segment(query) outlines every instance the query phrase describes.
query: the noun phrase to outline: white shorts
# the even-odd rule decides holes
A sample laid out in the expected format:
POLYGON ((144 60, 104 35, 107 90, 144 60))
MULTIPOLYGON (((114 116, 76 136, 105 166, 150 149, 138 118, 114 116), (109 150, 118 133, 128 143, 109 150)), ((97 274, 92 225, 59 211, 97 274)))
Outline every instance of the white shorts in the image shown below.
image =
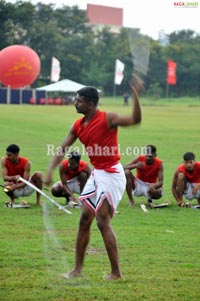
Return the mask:
POLYGON ((143 196, 147 198, 148 199, 150 199, 150 196, 148 194, 148 190, 150 183, 141 181, 141 180, 135 177, 134 180, 135 188, 132 192, 133 195, 137 197, 143 196))
POLYGON ((111 167, 116 168, 117 172, 113 173, 107 172, 103 170, 94 169, 83 190, 79 198, 79 202, 84 204, 95 214, 97 213, 101 206, 104 200, 107 199, 111 207, 112 211, 111 215, 113 215, 121 199, 125 190, 126 184, 126 179, 122 165, 119 163, 111 167))
MULTIPOLYGON (((24 186, 23 188, 19 188, 14 190, 13 193, 14 198, 24 197, 32 195, 35 190, 31 187, 28 185, 24 186)), ((31 179, 32 177, 32 176, 27 180, 32 183, 31 179)), ((3 183, 9 186, 9 182, 8 182, 3 183)), ((14 182, 10 182, 10 184, 14 184, 14 182)))
MULTIPOLYGON (((78 177, 75 177, 67 181, 67 185, 72 193, 75 193, 80 194, 80 183, 78 179, 78 177)), ((63 186, 61 182, 57 182, 51 187, 53 188, 55 186, 59 185, 60 187, 64 187, 63 186)))
POLYGON ((187 182, 186 185, 186 190, 184 192, 184 196, 187 200, 200 199, 200 188, 198 191, 196 195, 195 196, 192 192, 193 188, 195 185, 195 183, 193 183, 187 182))
POLYGON ((24 197, 32 195, 35 190, 31 187, 27 185, 23 188, 15 189, 13 192, 14 199, 15 197, 16 199, 20 197, 24 197))

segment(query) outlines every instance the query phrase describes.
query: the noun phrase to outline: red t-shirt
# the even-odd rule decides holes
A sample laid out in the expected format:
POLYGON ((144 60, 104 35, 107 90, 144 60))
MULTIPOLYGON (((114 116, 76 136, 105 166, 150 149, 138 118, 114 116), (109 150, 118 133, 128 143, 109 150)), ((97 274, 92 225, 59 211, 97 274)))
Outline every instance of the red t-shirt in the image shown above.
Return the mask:
POLYGON ((92 164, 96 169, 104 169, 109 171, 109 168, 118 163, 120 158, 120 155, 118 149, 118 128, 110 129, 108 125, 106 113, 99 110, 98 109, 95 115, 90 122, 85 125, 84 124, 85 117, 79 119, 73 124, 73 129, 80 141, 84 144, 89 157, 92 164))
POLYGON ((200 162, 195 162, 193 171, 191 172, 187 170, 186 169, 184 164, 181 165, 176 169, 180 172, 184 173, 188 182, 195 183, 200 183, 200 162))
POLYGON ((139 156, 137 162, 139 162, 140 161, 145 163, 145 165, 139 168, 136 168, 136 177, 144 182, 152 183, 156 183, 158 178, 158 175, 162 162, 163 161, 156 157, 151 165, 147 165, 146 162, 146 158, 144 155, 140 155, 142 156, 139 156))
POLYGON ((68 160, 63 160, 61 164, 64 168, 65 169, 66 179, 69 180, 77 176, 80 172, 85 171, 88 165, 88 163, 84 161, 80 160, 80 162, 77 170, 70 170, 68 164, 68 160))
POLYGON ((27 158, 22 157, 18 157, 19 159, 17 164, 15 165, 6 158, 8 157, 5 157, 5 164, 8 172, 8 176, 12 176, 19 175, 22 177, 23 177, 26 163, 29 161, 27 158))

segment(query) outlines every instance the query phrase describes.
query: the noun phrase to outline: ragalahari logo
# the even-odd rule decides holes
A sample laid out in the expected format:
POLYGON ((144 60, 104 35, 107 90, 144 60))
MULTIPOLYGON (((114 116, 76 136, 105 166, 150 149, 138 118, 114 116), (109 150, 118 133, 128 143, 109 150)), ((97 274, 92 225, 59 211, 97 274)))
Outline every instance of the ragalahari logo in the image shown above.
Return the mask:
POLYGON ((20 75, 25 74, 29 74, 33 71, 33 67, 29 61, 27 61, 25 57, 21 57, 19 60, 14 63, 12 67, 8 69, 5 75, 6 76, 10 76, 11 74, 20 75))
POLYGON ((198 2, 191 2, 193 1, 189 2, 179 1, 174 1, 174 7, 177 8, 198 8, 199 4, 198 2))

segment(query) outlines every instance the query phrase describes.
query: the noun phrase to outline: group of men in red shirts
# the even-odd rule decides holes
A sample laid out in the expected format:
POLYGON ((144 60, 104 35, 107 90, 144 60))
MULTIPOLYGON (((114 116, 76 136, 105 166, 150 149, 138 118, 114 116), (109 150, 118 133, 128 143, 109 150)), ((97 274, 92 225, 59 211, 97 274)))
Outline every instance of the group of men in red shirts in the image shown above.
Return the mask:
MULTIPOLYGON (((153 145, 147 145, 145 149, 145 153, 135 158, 129 163, 123 166, 126 178, 126 190, 129 200, 129 205, 134 206, 134 197, 145 197, 149 205, 152 206, 154 200, 160 199, 163 195, 163 187, 164 175, 163 161, 157 157, 157 148, 153 145), (134 169, 136 169, 136 175, 132 174, 134 169)), ((9 188, 10 202, 14 203, 15 198, 32 195, 34 189, 21 182, 17 182, 18 175, 32 182, 37 188, 42 189, 42 172, 36 172, 32 175, 30 175, 31 162, 26 158, 19 156, 20 149, 18 145, 12 144, 7 147, 6 154, 1 163, 2 167, 2 174, 4 181, 4 185, 9 188)), ((81 156, 77 151, 73 151, 68 155, 68 159, 62 161, 59 168, 60 181, 56 182, 52 187, 51 192, 54 197, 66 198, 66 205, 71 204, 76 204, 76 199, 75 194, 80 194, 91 174, 91 169, 89 165, 86 161, 81 160, 81 156)), ((197 199, 200 205, 200 162, 195 162, 195 156, 192 152, 188 152, 183 155, 183 164, 177 167, 172 182, 172 194, 180 207, 187 205, 183 198, 190 200, 197 199)), ((40 198, 40 194, 36 192, 36 204, 41 206, 40 198)))

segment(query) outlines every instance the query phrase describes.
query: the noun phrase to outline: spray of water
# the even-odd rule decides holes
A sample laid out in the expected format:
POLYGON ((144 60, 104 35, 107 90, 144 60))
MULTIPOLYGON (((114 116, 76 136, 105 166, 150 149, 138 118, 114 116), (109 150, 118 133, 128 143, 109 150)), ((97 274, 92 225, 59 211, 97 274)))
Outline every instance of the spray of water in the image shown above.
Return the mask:
POLYGON ((67 253, 64 245, 59 238, 58 232, 56 228, 56 217, 58 220, 59 216, 55 216, 55 208, 52 203, 47 201, 43 201, 43 210, 44 232, 44 251, 46 260, 47 270, 47 280, 48 286, 52 286, 56 287, 60 281, 62 273, 69 271, 70 267, 68 262, 67 253))
POLYGON ((131 54, 132 54, 133 62, 133 67, 134 73, 139 74, 146 76, 148 69, 149 64, 150 48, 150 38, 146 36, 141 35, 138 31, 138 30, 133 28, 129 28, 128 31, 129 42, 131 54))

